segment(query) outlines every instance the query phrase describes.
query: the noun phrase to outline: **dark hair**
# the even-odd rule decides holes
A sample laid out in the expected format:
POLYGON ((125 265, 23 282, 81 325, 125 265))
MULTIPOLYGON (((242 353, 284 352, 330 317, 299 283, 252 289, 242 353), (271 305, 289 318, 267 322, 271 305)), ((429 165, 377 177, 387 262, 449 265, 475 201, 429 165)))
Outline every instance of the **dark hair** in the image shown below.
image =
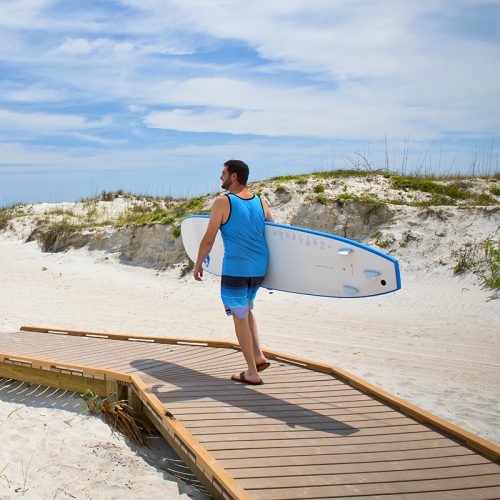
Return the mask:
POLYGON ((225 165, 229 174, 236 173, 238 181, 241 185, 246 186, 248 180, 249 174, 249 168, 247 164, 240 160, 231 159, 224 163, 224 167, 225 165))

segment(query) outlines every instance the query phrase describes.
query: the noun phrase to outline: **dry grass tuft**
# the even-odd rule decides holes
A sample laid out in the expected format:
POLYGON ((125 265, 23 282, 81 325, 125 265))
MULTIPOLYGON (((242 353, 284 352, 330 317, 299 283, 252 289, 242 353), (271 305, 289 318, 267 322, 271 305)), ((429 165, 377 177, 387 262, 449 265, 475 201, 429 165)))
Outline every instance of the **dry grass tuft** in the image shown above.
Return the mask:
POLYGON ((126 400, 112 401, 102 398, 88 390, 80 396, 84 399, 87 410, 90 415, 101 415, 104 419, 112 428, 117 430, 135 444, 142 446, 147 444, 146 436, 153 434, 154 430, 146 421, 137 416, 126 400))

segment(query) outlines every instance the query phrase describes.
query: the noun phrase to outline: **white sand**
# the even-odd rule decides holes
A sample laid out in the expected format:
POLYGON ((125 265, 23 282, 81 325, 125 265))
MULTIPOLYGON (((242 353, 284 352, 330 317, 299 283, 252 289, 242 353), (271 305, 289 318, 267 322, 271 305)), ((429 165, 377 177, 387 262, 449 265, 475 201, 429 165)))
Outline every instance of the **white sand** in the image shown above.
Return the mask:
MULTIPOLYGON (((150 439, 150 448, 140 447, 130 448, 122 437, 111 433, 109 426, 97 417, 83 416, 81 399, 64 391, 30 386, 17 382, 0 382, 0 416, 2 444, 0 448, 0 498, 28 498, 37 499, 70 498, 111 499, 134 498, 148 499, 163 498, 188 498, 193 489, 187 486, 162 469, 168 465, 167 458, 176 458, 172 451, 160 437, 150 439)), ((197 494, 193 496, 200 499, 205 497, 197 494)))
MULTIPOLYGON (((402 266, 403 290, 379 298, 349 300, 315 298, 262 290, 257 298, 255 310, 264 347, 337 365, 476 434, 495 442, 500 443, 500 360, 499 303, 492 293, 481 289, 476 278, 453 278, 449 268, 407 270, 402 266)), ((188 278, 179 279, 177 270, 162 272, 120 264, 109 254, 76 250, 55 254, 41 254, 35 242, 24 244, 17 239, 0 236, 0 332, 26 325, 109 332, 192 338, 233 339, 232 322, 226 318, 219 301, 217 279, 208 276, 202 284, 188 278)), ((27 498, 159 498, 160 492, 167 498, 186 498, 184 487, 172 481, 172 477, 151 465, 97 418, 88 418, 78 409, 23 401, 0 390, 0 498, 15 498, 22 493, 27 498)), ((156 462, 161 462, 161 452, 156 452, 156 462)), ((76 404, 74 398, 69 398, 67 405, 76 404)))

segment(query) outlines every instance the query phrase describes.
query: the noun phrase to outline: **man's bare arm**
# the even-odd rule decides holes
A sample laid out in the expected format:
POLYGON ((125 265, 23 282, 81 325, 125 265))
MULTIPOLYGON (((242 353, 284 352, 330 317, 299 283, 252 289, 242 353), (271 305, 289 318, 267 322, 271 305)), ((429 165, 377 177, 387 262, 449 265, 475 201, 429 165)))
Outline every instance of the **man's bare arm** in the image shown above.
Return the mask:
POLYGON ((264 211, 265 219, 267 221, 271 222, 275 222, 273 217, 270 211, 270 209, 267 203, 264 199, 261 199, 264 211))
POLYGON ((227 202, 222 198, 217 198, 214 203, 211 210, 211 215, 206 232, 200 244, 198 255, 193 271, 194 280, 201 281, 203 274, 202 264, 203 262, 210 252, 212 248, 219 229, 222 222, 225 206, 227 202))

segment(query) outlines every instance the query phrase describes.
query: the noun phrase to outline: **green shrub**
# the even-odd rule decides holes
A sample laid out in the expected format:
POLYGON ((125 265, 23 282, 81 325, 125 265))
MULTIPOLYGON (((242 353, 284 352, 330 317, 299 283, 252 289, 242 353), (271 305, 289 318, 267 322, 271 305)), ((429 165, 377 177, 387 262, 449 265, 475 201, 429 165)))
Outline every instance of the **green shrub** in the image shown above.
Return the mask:
POLYGON ((472 198, 473 194, 450 184, 440 184, 433 181, 420 178, 410 177, 395 176, 391 179, 393 188, 407 191, 410 190, 416 190, 436 195, 446 196, 455 200, 458 199, 465 199, 472 198))
POLYGON ((111 192, 103 191, 102 192, 99 198, 101 201, 105 201, 110 202, 119 197, 124 195, 124 191, 123 190, 119 190, 115 192, 111 192))
POLYGON ((462 246, 457 255, 457 260, 453 269, 455 275, 459 275, 467 272, 471 272, 478 275, 482 278, 483 283, 487 288, 494 289, 500 288, 500 247, 498 243, 494 243, 491 239, 487 239, 481 243, 467 243, 462 246))
POLYGON ((0 231, 6 228, 7 228, 8 225, 12 218, 12 214, 11 210, 7 209, 1 209, 0 212, 0 231))
POLYGON ((178 202, 171 202, 171 206, 166 210, 157 211, 155 208, 152 213, 151 209, 145 208, 145 212, 136 214, 130 211, 120 220, 120 225, 132 225, 153 224, 158 223, 170 225, 175 223, 188 216, 197 213, 201 213, 201 210, 205 202, 205 197, 201 196, 193 199, 185 200, 178 202))
POLYGON ((321 193, 325 191, 325 186, 321 184, 316 184, 313 189, 314 192, 317 193, 321 193))
POLYGON ((500 188, 499 188, 495 186, 490 189, 490 191, 491 193, 496 196, 500 196, 500 188))
POLYGON ((483 193, 476 196, 475 200, 478 204, 491 205, 497 205, 498 203, 494 198, 487 194, 483 193))
POLYGON ((364 177, 376 174, 381 172, 365 170, 346 170, 340 169, 338 170, 327 171, 319 172, 315 172, 312 176, 319 178, 335 178, 356 177, 364 177))
POLYGON ((377 245, 381 248, 387 248, 392 245, 395 241, 393 236, 389 235, 385 236, 381 231, 377 231, 375 235, 374 234, 376 246, 377 245))
POLYGON ((345 193, 342 193, 337 196, 337 200, 342 201, 340 202, 353 201, 359 198, 355 195, 351 193, 343 192, 345 193))
POLYGON ((328 204, 328 200, 326 196, 322 194, 318 194, 316 197, 316 202, 317 202, 323 205, 327 205, 328 204))

